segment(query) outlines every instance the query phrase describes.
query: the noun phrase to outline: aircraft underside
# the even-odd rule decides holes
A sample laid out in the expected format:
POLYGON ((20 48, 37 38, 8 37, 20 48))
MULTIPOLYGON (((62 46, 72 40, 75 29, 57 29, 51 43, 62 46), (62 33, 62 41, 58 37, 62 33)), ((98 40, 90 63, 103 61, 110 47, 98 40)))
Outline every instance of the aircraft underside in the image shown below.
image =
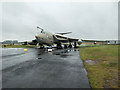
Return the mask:
POLYGON ((74 48, 77 48, 77 43, 75 42, 69 42, 69 44, 65 44, 60 42, 58 44, 58 42, 54 44, 57 44, 53 46, 54 45, 50 45, 44 43, 44 44, 39 43, 40 47, 40 49, 44 49, 46 47, 43 45, 47 45, 47 48, 52 48, 52 46, 54 47, 53 48, 61 49, 65 48, 63 49, 68 48, 72 48, 74 45, 74 48))

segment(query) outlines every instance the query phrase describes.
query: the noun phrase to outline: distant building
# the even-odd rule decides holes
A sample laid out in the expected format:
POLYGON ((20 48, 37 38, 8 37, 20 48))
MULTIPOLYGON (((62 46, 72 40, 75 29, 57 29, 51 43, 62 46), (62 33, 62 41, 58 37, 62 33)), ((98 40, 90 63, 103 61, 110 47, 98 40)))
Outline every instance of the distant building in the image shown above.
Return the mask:
POLYGON ((107 41, 95 40, 85 40, 81 43, 84 45, 102 45, 107 44, 107 41))
POLYGON ((18 41, 16 40, 11 41, 14 43, 12 44, 18 44, 18 41))
POLYGON ((102 40, 104 41, 94 40, 83 40, 82 45, 96 45, 94 44, 99 45, 112 44, 112 45, 119 44, 120 44, 120 40, 104 40, 106 41, 102 40))
POLYGON ((1 43, 3 44, 12 44, 12 40, 6 40, 1 43))
POLYGON ((109 44, 120 44, 120 40, 111 40, 107 41, 108 43, 109 44))

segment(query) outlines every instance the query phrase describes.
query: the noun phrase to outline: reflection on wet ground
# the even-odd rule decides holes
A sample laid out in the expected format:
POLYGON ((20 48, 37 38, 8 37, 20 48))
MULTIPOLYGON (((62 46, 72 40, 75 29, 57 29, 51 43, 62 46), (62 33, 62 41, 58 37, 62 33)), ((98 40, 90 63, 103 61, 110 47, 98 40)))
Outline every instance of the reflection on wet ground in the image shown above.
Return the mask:
POLYGON ((51 54, 55 55, 59 55, 63 58, 68 58, 66 57, 71 55, 67 53, 69 53, 69 50, 67 49, 65 50, 63 50, 59 52, 54 52, 51 54))
POLYGON ((24 54, 26 53, 21 53, 17 54, 7 55, 4 56, 3 54, 2 58, 15 56, 24 54))
POLYGON ((49 52, 45 49, 37 49, 33 48, 35 49, 28 49, 27 53, 26 51, 25 53, 23 49, 3 49, 3 56, 4 58, 2 60, 2 71, 3 75, 2 76, 3 88, 83 88, 90 87, 86 72, 81 59, 80 58, 79 52, 78 49, 65 49, 59 50, 53 49, 53 51, 51 52, 49 52))
POLYGON ((67 58, 67 56, 71 56, 73 55, 68 53, 71 51, 76 51, 76 48, 72 49, 65 49, 58 52, 59 51, 51 53, 54 55, 59 55, 63 58, 67 58))

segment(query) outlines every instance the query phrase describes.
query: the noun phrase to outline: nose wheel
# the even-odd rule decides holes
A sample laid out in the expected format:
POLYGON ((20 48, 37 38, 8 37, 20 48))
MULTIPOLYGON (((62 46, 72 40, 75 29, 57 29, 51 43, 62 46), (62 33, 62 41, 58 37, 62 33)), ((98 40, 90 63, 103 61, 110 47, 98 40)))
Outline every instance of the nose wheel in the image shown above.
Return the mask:
POLYGON ((43 45, 39 43, 40 49, 44 49, 45 47, 43 45))

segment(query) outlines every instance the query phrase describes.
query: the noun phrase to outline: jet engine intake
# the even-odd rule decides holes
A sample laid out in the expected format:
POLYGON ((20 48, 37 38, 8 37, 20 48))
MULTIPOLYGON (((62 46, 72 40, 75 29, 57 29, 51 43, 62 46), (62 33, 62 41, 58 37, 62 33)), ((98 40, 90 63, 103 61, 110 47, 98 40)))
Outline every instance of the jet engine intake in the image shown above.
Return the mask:
POLYGON ((82 44, 82 40, 80 38, 77 43, 79 44, 77 45, 81 45, 82 44))

